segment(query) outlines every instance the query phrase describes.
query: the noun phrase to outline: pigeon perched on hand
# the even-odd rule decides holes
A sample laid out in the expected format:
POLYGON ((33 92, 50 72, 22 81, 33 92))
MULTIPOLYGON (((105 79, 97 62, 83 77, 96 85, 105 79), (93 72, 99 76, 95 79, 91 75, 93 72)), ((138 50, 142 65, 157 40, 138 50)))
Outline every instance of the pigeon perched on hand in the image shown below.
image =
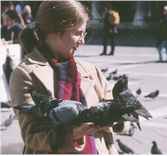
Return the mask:
POLYGON ((151 154, 162 154, 162 153, 158 146, 156 141, 152 141, 152 145, 153 144, 151 148, 151 154))
POLYGON ((116 140, 118 144, 118 145, 122 152, 123 151, 125 153, 130 154, 134 154, 134 152, 131 148, 124 144, 118 139, 116 140))
POLYGON ((132 123, 134 122, 131 122, 129 131, 128 135, 131 136, 133 136, 135 132, 136 126, 132 123))
POLYGON ((114 87, 112 93, 113 93, 113 97, 115 102, 122 105, 123 106, 128 108, 129 107, 133 108, 135 109, 128 114, 124 114, 122 117, 125 121, 129 121, 134 122, 136 123, 140 131, 141 129, 141 127, 139 121, 139 116, 141 116, 145 118, 146 119, 148 119, 152 117, 150 113, 147 110, 140 102, 132 93, 128 88, 128 79, 126 75, 123 75, 117 82, 114 87))
POLYGON ((137 119, 136 123, 139 130, 141 131, 142 129, 141 128, 139 116, 137 113, 133 113, 133 116, 137 119))
POLYGON ((144 97, 148 98, 152 98, 152 99, 156 98, 159 94, 159 90, 154 90, 156 91, 152 92, 145 96, 144 97))
POLYGON ((134 115, 139 115, 145 118, 146 119, 148 119, 152 117, 151 115, 147 110, 136 98, 129 89, 126 90, 120 93, 120 97, 119 100, 120 100, 122 104, 129 105, 129 106, 134 105, 135 109, 136 108, 134 113, 137 113, 133 115, 136 116, 134 115))

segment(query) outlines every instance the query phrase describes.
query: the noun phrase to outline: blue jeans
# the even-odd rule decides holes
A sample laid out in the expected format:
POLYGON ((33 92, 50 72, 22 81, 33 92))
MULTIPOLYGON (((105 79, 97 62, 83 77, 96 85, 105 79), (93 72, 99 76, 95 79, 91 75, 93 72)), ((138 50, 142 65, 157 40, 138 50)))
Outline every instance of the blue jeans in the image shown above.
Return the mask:
POLYGON ((167 61, 167 41, 162 41, 159 46, 158 50, 159 54, 159 60, 162 61, 167 61))

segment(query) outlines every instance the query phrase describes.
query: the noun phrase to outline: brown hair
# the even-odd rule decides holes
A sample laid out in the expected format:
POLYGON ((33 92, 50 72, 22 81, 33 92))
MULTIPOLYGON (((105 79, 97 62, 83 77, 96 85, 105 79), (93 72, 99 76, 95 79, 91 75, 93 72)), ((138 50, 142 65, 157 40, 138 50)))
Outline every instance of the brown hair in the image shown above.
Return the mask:
POLYGON ((60 1, 62 0, 58 0, 56 1, 43 1, 40 6, 37 13, 36 20, 38 24, 41 31, 45 34, 51 33, 54 32, 64 32, 65 30, 83 22, 88 20, 88 16, 84 7, 78 2, 74 0, 66 0, 60 1))

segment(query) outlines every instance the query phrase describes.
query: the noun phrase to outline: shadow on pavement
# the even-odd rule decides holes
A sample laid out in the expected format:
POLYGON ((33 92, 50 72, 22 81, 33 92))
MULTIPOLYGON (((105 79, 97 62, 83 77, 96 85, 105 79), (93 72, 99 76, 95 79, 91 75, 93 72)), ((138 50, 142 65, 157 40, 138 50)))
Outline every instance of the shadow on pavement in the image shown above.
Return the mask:
POLYGON ((120 63, 116 63, 114 64, 121 65, 129 65, 142 64, 146 64, 159 63, 163 63, 165 62, 155 61, 142 61, 140 62, 130 62, 120 63))

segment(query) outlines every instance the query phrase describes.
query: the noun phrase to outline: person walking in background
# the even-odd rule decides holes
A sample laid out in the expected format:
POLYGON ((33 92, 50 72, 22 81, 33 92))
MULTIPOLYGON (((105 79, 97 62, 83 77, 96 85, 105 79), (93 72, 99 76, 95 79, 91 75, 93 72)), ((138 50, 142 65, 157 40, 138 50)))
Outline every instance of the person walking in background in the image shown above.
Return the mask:
POLYGON ((22 26, 22 27, 26 27, 26 24, 23 18, 23 14, 25 5, 25 2, 21 1, 20 1, 16 3, 15 9, 18 15, 20 22, 22 26))
POLYGON ((12 43, 17 43, 18 41, 18 36, 20 32, 22 29, 22 28, 19 23, 19 18, 17 12, 14 10, 9 10, 6 12, 5 13, 3 17, 3 21, 4 23, 2 27, 1 34, 1 38, 3 38, 7 41, 12 41, 12 43))
POLYGON ((118 12, 113 10, 112 9, 110 5, 108 8, 107 6, 104 14, 104 19, 103 34, 104 32, 103 37, 103 52, 99 55, 107 55, 107 49, 108 44, 110 45, 111 49, 109 54, 108 55, 114 55, 115 47, 115 36, 118 32, 118 25, 120 22, 120 17, 118 12))
POLYGON ((159 60, 160 62, 167 61, 167 5, 163 7, 162 17, 160 21, 159 32, 159 40, 158 44, 159 60), (166 60, 165 58, 166 56, 166 60))
POLYGON ((22 16, 24 20, 24 22, 26 25, 32 22, 33 20, 32 14, 31 7, 30 5, 25 5, 23 11, 22 16))
POLYGON ((1 16, 2 18, 3 14, 9 10, 15 10, 15 6, 14 3, 10 1, 11 2, 7 1, 1 1, 1 16))

